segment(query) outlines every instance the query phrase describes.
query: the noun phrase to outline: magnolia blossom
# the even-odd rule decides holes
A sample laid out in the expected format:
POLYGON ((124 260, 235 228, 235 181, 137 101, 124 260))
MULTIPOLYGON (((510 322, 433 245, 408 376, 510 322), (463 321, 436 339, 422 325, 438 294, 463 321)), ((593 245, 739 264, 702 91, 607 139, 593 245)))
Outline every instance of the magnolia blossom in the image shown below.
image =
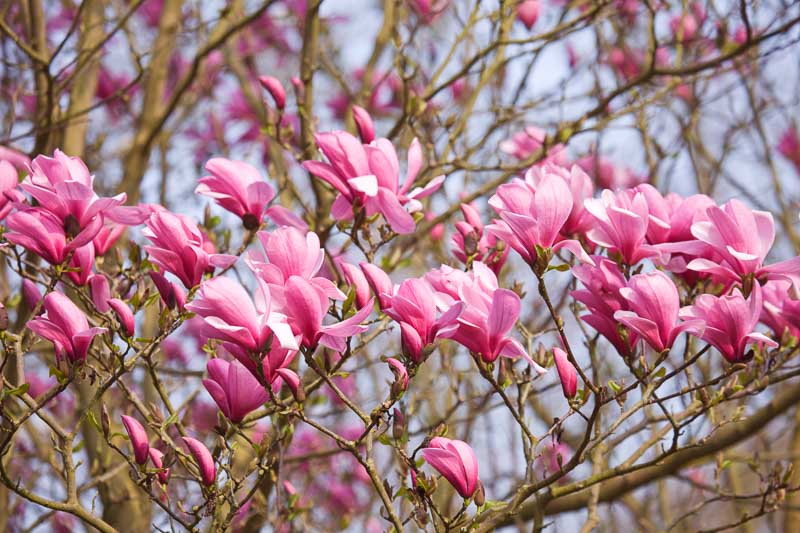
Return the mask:
POLYGON ((421 18, 426 23, 432 23, 450 4, 452 0, 408 0, 408 3, 411 7, 421 18))
POLYGON ((86 284, 88 280, 92 275, 93 271, 95 256, 95 251, 92 243, 89 243, 76 249, 73 254, 69 263, 71 270, 67 272, 68 277, 77 285, 82 286, 86 284))
POLYGON ((366 144, 371 143, 375 138, 374 124, 368 112, 360 106, 354 105, 352 108, 353 118, 356 124, 361 141, 366 144))
MULTIPOLYGON (((590 154, 576 160, 576 164, 592 177, 599 187, 614 190, 628 187, 632 187, 641 183, 646 180, 645 176, 638 175, 629 168, 616 165, 613 161, 597 154, 590 154)), ((638 69, 638 66, 633 67, 638 69)))
POLYGON ((583 261, 591 263, 591 259, 576 240, 562 239, 561 232, 573 211, 573 196, 569 185, 561 175, 553 171, 553 167, 545 166, 532 177, 530 181, 515 179, 510 183, 498 187, 496 194, 490 198, 489 203, 497 212, 501 219, 486 228, 498 238, 506 242, 530 264, 534 264, 537 258, 536 247, 551 248, 555 252, 562 248, 569 250, 583 261))
POLYGON ((293 274, 286 283, 284 296, 285 300, 284 310, 293 333, 301 338, 301 345, 307 348, 315 348, 319 343, 337 351, 342 351, 346 348, 345 339, 362 332, 368 329, 360 323, 371 313, 372 305, 372 300, 352 316, 335 324, 324 325, 323 321, 330 305, 328 296, 316 286, 304 278, 293 274))
POLYGON ((169 480, 170 470, 169 468, 164 468, 163 463, 163 458, 164 454, 160 450, 150 447, 148 453, 149 457, 153 464, 156 469, 158 469, 157 476, 159 480, 162 484, 166 484, 169 480))
POLYGON ((269 93, 278 109, 282 111, 285 107, 286 101, 286 94, 282 84, 277 78, 270 76, 260 76, 258 79, 263 88, 269 93))
POLYGON ((519 316, 521 305, 519 296, 511 290, 499 288, 496 275, 484 263, 474 262, 472 272, 466 273, 443 265, 440 269, 431 271, 424 276, 436 292, 436 304, 441 311, 446 312, 459 302, 463 303, 462 311, 458 318, 458 328, 449 337, 467 348, 487 363, 493 362, 500 356, 515 358, 524 357, 538 373, 547 372, 533 361, 519 342, 509 336, 519 316))
POLYGON ((237 361, 230 362, 217 358, 210 360, 207 364, 208 379, 203 379, 203 384, 227 419, 235 423, 241 422, 245 416, 266 402, 269 398, 267 391, 243 365, 237 361))
POLYGON ((478 463, 472 448, 465 442, 458 440, 453 440, 443 437, 435 437, 429 441, 428 447, 422 449, 422 454, 426 462, 439 472, 464 499, 472 497, 478 487, 479 480, 478 473, 478 463))
POLYGON ((712 199, 706 195, 698 194, 684 198, 674 193, 663 196, 659 191, 649 184, 642 184, 631 190, 629 194, 641 193, 644 197, 647 204, 649 216, 646 238, 648 244, 673 243, 692 239, 691 228, 694 222, 707 219, 706 210, 710 207, 715 205, 712 199))
POLYGON ((31 195, 41 205, 37 209, 41 209, 55 216, 61 223, 63 230, 67 237, 78 239, 82 242, 90 240, 98 233, 102 226, 104 216, 114 217, 114 209, 125 201, 126 195, 122 193, 111 198, 100 198, 93 190, 93 177, 82 160, 76 157, 69 157, 57 149, 52 158, 41 155, 32 160, 29 170, 29 174, 19 186, 31 195))
POLYGON ((355 293, 355 299, 356 305, 360 308, 364 307, 370 301, 370 286, 368 281, 362 270, 357 266, 338 258, 335 262, 346 281, 352 288, 355 293))
POLYGON ((84 361, 93 338, 100 333, 106 332, 107 328, 97 327, 89 327, 88 321, 85 315, 70 299, 60 292, 51 292, 45 296, 43 307, 46 313, 29 321, 27 327, 35 333, 52 342, 58 359, 64 357, 71 362, 84 361))
POLYGON ((308 281, 329 298, 342 301, 347 297, 328 279, 317 275, 323 265, 325 254, 320 245, 319 237, 313 232, 305 232, 293 227, 281 227, 272 232, 258 232, 258 238, 265 253, 250 252, 246 259, 248 265, 260 279, 268 285, 273 298, 280 311, 285 304, 284 287, 291 276, 298 276, 308 281))
POLYGON ((794 337, 800 338, 800 297, 795 284, 787 280, 774 280, 766 283, 762 288, 763 306, 760 318, 761 322, 768 326, 779 338, 787 332, 794 337))
POLYGON ((762 308, 762 296, 760 286, 755 284, 749 297, 745 298, 739 289, 735 289, 733 293, 719 297, 708 294, 701 294, 696 297, 693 304, 681 309, 681 317, 687 320, 694 319, 703 320, 706 325, 700 337, 718 349, 725 359, 732 363, 736 363, 748 360, 751 356, 746 350, 749 345, 756 344, 772 347, 777 347, 779 343, 754 330, 759 320, 762 308))
POLYGON ((679 324, 680 300, 677 288, 672 280, 663 272, 658 271, 650 273, 635 275, 627 282, 627 286, 619 289, 619 294, 627 300, 629 310, 619 310, 614 313, 614 318, 636 333, 658 352, 670 349, 679 333, 687 331, 697 335, 702 333, 704 322, 699 319, 688 320, 679 324))
POLYGON ((484 230, 484 226, 476 208, 470 204, 461 204, 461 210, 465 220, 454 223, 456 230, 451 239, 453 245, 452 253, 461 262, 467 264, 469 259, 482 262, 491 268, 495 273, 499 273, 506 261, 510 249, 504 246, 498 251, 498 241, 494 234, 484 230))
POLYGON ((200 179, 195 193, 211 197, 222 207, 241 218, 246 229, 257 229, 267 211, 267 205, 275 196, 274 190, 263 178, 257 169, 248 163, 221 158, 213 158, 206 163, 205 169, 211 174, 200 179))
POLYGON ((186 306, 187 310, 197 313, 204 321, 204 334, 211 338, 221 340, 226 350, 242 359, 249 359, 248 352, 260 353, 268 347, 274 336, 284 348, 296 350, 298 346, 291 328, 285 321, 285 316, 279 313, 273 312, 269 288, 260 280, 255 295, 255 303, 242 285, 228 277, 217 277, 204 282, 200 287, 196 298, 186 306))
POLYGON ((782 135, 777 146, 778 152, 790 162, 794 165, 799 174, 800 172, 800 135, 795 127, 789 125, 782 135))
POLYGON ((658 255, 657 251, 651 246, 645 243, 649 220, 649 211, 646 199, 642 193, 638 192, 630 194, 626 191, 620 191, 615 193, 607 189, 602 192, 601 199, 586 199, 584 203, 587 210, 595 219, 594 224, 587 234, 587 238, 594 243, 619 254, 628 265, 633 265, 645 258, 658 255))
POLYGON ((453 335, 459 325, 457 320, 465 305, 461 302, 455 303, 437 318, 434 290, 426 280, 412 278, 402 282, 391 299, 391 306, 385 309, 385 313, 399 323, 400 327, 403 350, 407 357, 417 363, 422 361, 426 349, 433 343, 436 338, 447 338, 453 335))
MULTIPOLYGON (((522 160, 528 160, 538 151, 543 147, 546 139, 546 132, 539 128, 530 126, 521 131, 514 133, 511 138, 500 143, 499 147, 501 151, 512 156, 517 159, 522 160)), ((547 152, 538 163, 540 164, 551 163, 558 165, 565 165, 568 163, 566 147, 560 143, 547 148, 547 152)))
POLYGON ((370 263, 362 262, 359 265, 373 293, 378 300, 380 309, 385 311, 391 304, 391 297, 394 292, 394 285, 386 272, 379 267, 370 263))
POLYGON ((15 203, 19 203, 24 201, 24 196, 18 189, 18 171, 11 162, 3 159, 0 154, 0 220, 5 219, 11 211, 15 203))
POLYGON ((540 5, 539 0, 524 0, 518 4, 516 14, 517 12, 517 19, 521 21, 529 31, 532 29, 539 17, 540 5))
POLYGON ((401 234, 414 232, 415 222, 410 213, 422 209, 419 200, 435 192, 442 184, 444 176, 435 177, 424 187, 411 189, 423 164, 421 146, 415 138, 409 146, 406 176, 403 186, 399 186, 399 161, 394 147, 388 139, 379 138, 366 145, 349 133, 341 131, 316 134, 315 140, 320 149, 328 159, 328 163, 317 161, 307 161, 302 164, 309 172, 330 184, 339 194, 333 204, 331 213, 336 220, 344 220, 352 217, 353 208, 357 205, 364 207, 368 216, 380 213, 394 231, 401 234))
POLYGON ((762 265, 775 239, 775 228, 772 216, 769 212, 751 210, 738 200, 732 199, 720 208, 715 206, 709 207, 706 212, 709 220, 695 222, 690 229, 697 241, 677 244, 669 250, 682 248, 697 255, 704 256, 691 261, 687 266, 691 270, 708 273, 725 280, 740 281, 744 276, 752 275, 757 279, 778 279, 800 272, 800 256, 767 266, 762 265))
POLYGON ((143 247, 150 255, 150 260, 156 265, 177 276, 187 288, 192 288, 200 283, 205 272, 215 267, 227 268, 237 260, 235 256, 213 253, 213 247, 208 247, 207 239, 196 225, 187 217, 163 210, 152 213, 146 223, 147 227, 142 232, 154 244, 143 247))
POLYGON ((190 437, 181 437, 184 443, 197 463, 198 468, 203 484, 209 487, 214 485, 216 477, 216 468, 213 457, 206 446, 202 442, 190 437))
POLYGON ((21 171, 26 170, 31 160, 23 153, 11 148, 4 146, 0 146, 0 160, 9 162, 16 170, 21 171))
POLYGON ((554 361, 561 384, 564 396, 568 399, 573 398, 577 392, 577 372, 575 367, 569 360, 566 352, 558 347, 554 347, 553 350, 554 361))
POLYGON ((145 429, 137 420, 129 416, 123 415, 121 417, 122 421, 130 440, 134 453, 135 462, 140 465, 145 465, 148 459, 149 443, 145 429))
POLYGON ((594 265, 580 265, 573 267, 572 271, 575 277, 584 285, 585 289, 575 290, 570 293, 575 300, 585 305, 589 313, 581 315, 581 319, 592 327, 609 340, 621 355, 628 356, 637 338, 636 333, 632 332, 627 336, 627 340, 622 337, 617 327, 618 321, 613 317, 617 311, 628 310, 628 301, 619 293, 627 284, 626 280, 615 263, 609 259, 599 256, 593 256, 594 265))
MULTIPOLYGON (((64 232, 63 223, 54 214, 39 208, 23 208, 7 216, 6 225, 9 231, 5 236, 8 241, 21 246, 38 255, 51 264, 56 265, 62 264, 70 254, 79 248, 90 243, 93 236, 91 231, 81 232, 76 238, 69 240, 64 232)), ((96 218, 98 229, 102 222, 101 218, 96 218)), ((92 229, 88 226, 87 231, 92 229)))
POLYGON ((676 40, 685 43, 694 39, 697 34, 699 25, 697 20, 692 13, 684 13, 686 14, 675 15, 670 21, 670 29, 676 40))

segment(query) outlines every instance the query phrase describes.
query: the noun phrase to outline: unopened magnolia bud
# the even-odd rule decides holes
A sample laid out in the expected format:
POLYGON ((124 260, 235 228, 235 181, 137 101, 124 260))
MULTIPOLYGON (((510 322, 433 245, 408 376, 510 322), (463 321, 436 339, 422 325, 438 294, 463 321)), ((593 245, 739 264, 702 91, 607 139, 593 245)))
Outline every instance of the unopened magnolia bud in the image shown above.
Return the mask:
POLYGON ((352 109, 354 121, 355 121, 362 143, 367 144, 371 143, 374 140, 375 136, 374 124, 368 112, 363 108, 354 104, 352 109))
POLYGON ((264 89, 268 91, 278 109, 283 110, 286 102, 286 96, 285 91, 281 83, 278 79, 271 76, 260 76, 258 79, 264 89))
POLYGON ((511 369, 509 368, 511 363, 509 359, 505 358, 501 358, 498 362, 499 369, 498 372, 498 381, 500 386, 504 388, 508 386, 511 382, 511 369))
POLYGON ((405 419, 401 411, 397 407, 393 411, 393 438, 396 440, 401 440, 405 434, 406 428, 405 419))
POLYGON ((108 411, 106 405, 102 405, 101 410, 101 426, 104 437, 108 437, 110 429, 110 419, 108 411))
POLYGON ((479 508, 485 504, 485 490, 482 481, 478 480, 476 489, 473 498, 475 503, 479 508))

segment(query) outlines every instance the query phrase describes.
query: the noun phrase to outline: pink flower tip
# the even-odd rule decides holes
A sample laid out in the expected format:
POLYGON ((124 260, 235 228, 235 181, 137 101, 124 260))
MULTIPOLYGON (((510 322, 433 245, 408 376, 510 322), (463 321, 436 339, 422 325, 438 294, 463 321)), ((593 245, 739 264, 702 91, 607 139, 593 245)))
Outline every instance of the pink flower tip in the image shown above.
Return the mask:
POLYGON ((260 76, 258 79, 262 86, 271 96, 277 108, 281 110, 285 109, 286 99, 286 93, 281 83, 277 78, 270 76, 260 76))

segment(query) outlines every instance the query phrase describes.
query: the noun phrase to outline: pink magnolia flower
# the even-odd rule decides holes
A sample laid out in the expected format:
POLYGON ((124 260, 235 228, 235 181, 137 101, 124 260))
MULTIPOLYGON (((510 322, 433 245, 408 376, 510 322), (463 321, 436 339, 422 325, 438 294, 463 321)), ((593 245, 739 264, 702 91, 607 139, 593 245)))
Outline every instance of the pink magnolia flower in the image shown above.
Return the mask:
POLYGON ((573 275, 584 285, 585 289, 572 291, 571 296, 586 307, 589 313, 581 315, 581 319, 609 340, 621 355, 626 356, 631 353, 631 348, 635 343, 637 338, 635 332, 630 333, 626 341, 620 334, 614 314, 620 310, 628 310, 628 302, 620 295, 620 290, 627 285, 626 280, 615 263, 609 259, 599 256, 594 256, 595 265, 579 265, 572 268, 573 275))
POLYGON ((352 108, 353 117, 362 143, 367 144, 371 143, 375 138, 374 124, 368 112, 360 106, 354 105, 352 108))
POLYGON ((773 280, 767 282, 762 288, 763 306, 760 321, 768 326, 779 339, 786 331, 795 338, 800 338, 800 297, 797 293, 796 285, 787 280, 773 280))
POLYGON ((162 273, 155 271, 150 271, 148 274, 154 283, 158 291, 162 301, 169 309, 177 308, 182 311, 186 302, 186 294, 183 288, 175 283, 168 280, 162 273))
POLYGON ((35 283, 26 278, 22 278, 22 292, 23 300, 30 310, 34 309, 42 298, 41 294, 35 283))
POLYGON ((712 199, 706 195, 698 194, 684 198, 674 193, 670 193, 665 197, 659 191, 649 184, 641 184, 630 190, 629 194, 641 193, 644 197, 648 207, 649 218, 646 239, 649 244, 659 244, 667 242, 679 242, 693 239, 691 232, 691 227, 694 222, 701 220, 707 220, 706 212, 707 208, 715 205, 712 199))
POLYGON ((413 10, 419 15, 424 23, 428 24, 432 22, 441 15, 446 8, 450 5, 451 0, 408 0, 408 3, 413 10))
POLYGON ((497 251, 497 238, 491 233, 485 230, 478 211, 470 204, 461 204, 461 210, 465 221, 460 221, 455 224, 457 232, 453 234, 451 241, 453 245, 452 253, 462 263, 467 264, 469 257, 473 260, 482 262, 491 268, 495 273, 499 273, 507 259, 509 248, 504 246, 501 251, 497 251))
POLYGON ((537 259, 536 247, 549 248, 556 252, 564 247, 583 261, 591 263, 591 259, 583 249, 578 241, 561 238, 561 232, 573 211, 573 196, 569 186, 562 176, 551 171, 552 167, 546 166, 536 174, 531 183, 516 178, 510 183, 498 187, 496 194, 489 199, 489 203, 501 217, 486 229, 507 243, 523 257, 531 266, 537 259))
POLYGON ((631 195, 626 191, 620 191, 615 194, 606 188, 599 199, 594 198, 585 200, 584 204, 586 209, 595 219, 595 224, 587 233, 587 238, 594 243, 620 255, 627 265, 633 265, 645 258, 658 255, 657 251, 651 246, 645 243, 649 220, 649 212, 647 202, 643 194, 638 192, 631 195))
MULTIPOLYGON (((76 238, 69 240, 64 231, 63 223, 53 214, 41 208, 23 208, 9 215, 5 222, 9 231, 6 235, 7 241, 22 246, 27 250, 40 256, 51 264, 56 265, 62 264, 70 253, 91 242, 92 236, 90 231, 81 232, 76 238)), ((96 218, 98 229, 102 224, 102 219, 96 218)), ((90 230, 91 226, 85 229, 90 230)))
POLYGON ((145 429, 137 420, 129 416, 123 415, 121 417, 122 421, 130 440, 134 453, 135 462, 140 465, 145 465, 148 459, 149 441, 145 429))
POLYGON ((762 298, 760 286, 756 282, 749 297, 745 298, 737 287, 732 294, 719 297, 707 294, 698 295, 694 300, 694 304, 681 309, 681 317, 685 319, 699 319, 704 321, 706 326, 700 338, 717 348, 728 362, 735 363, 748 360, 752 355, 745 351, 750 344, 759 344, 771 347, 777 347, 779 343, 754 330, 762 311, 762 298))
MULTIPOLYGON (((526 160, 532 157, 537 151, 543 147, 546 139, 546 132, 538 127, 530 126, 521 131, 514 133, 511 138, 500 143, 499 147, 501 151, 519 160, 526 160)), ((566 149, 564 145, 560 143, 547 148, 547 152, 537 164, 551 163, 562 166, 568 164, 566 149)))
POLYGON ((676 40, 685 43, 693 40, 696 36, 698 32, 699 26, 698 22, 694 15, 689 13, 675 15, 670 21, 670 29, 673 35, 676 40))
POLYGON ((286 94, 282 84, 277 78, 270 76, 260 76, 258 79, 263 88, 269 93, 278 109, 282 111, 285 107, 286 101, 286 94))
POLYGON ((435 192, 442 184, 444 176, 437 176, 424 187, 411 188, 422 166, 422 149, 416 138, 409 147, 406 177, 403 185, 399 186, 399 164, 395 148, 388 139, 378 138, 366 146, 351 134, 343 131, 316 134, 315 140, 320 149, 328 159, 328 163, 317 161, 307 161, 303 163, 304 168, 336 189, 339 193, 332 207, 332 216, 338 220, 350 219, 354 206, 364 206, 368 217, 380 212, 393 231, 401 234, 414 232, 415 222, 410 213, 422 209, 419 200, 435 192))
POLYGON ((43 306, 45 310, 44 314, 29 321, 27 326, 30 330, 53 343, 57 359, 64 357, 71 362, 85 361, 90 344, 97 334, 105 332, 107 328, 95 327, 89 327, 88 321, 85 315, 71 300, 61 293, 57 292, 51 292, 45 296, 43 306))
POLYGON ((620 295, 627 300, 629 310, 619 310, 614 313, 614 318, 636 333, 658 352, 670 349, 678 335, 686 331, 699 336, 703 328, 703 321, 698 319, 684 321, 679 324, 680 300, 678 290, 673 281, 664 272, 657 271, 649 273, 635 275, 628 281, 627 286, 619 289, 620 295))
POLYGON ((253 230, 258 228, 267 211, 267 205, 275 196, 274 190, 263 178, 257 169, 248 163, 221 158, 213 158, 206 163, 205 169, 212 174, 201 178, 195 192, 215 199, 219 205, 241 218, 246 229, 253 230))
POLYGON ((370 301, 370 286, 366 277, 360 268, 343 260, 337 259, 336 263, 343 276, 347 282, 352 288, 355 293, 355 302, 358 308, 364 307, 370 301))
POLYGON ((438 338, 447 338, 453 335, 455 331, 459 326, 457 320, 465 304, 459 302, 455 303, 437 318, 437 314, 434 291, 428 282, 422 279, 411 278, 402 282, 391 299, 391 306, 384 310, 386 314, 399 323, 401 332, 401 338, 404 354, 415 363, 420 363, 423 359, 425 350, 438 338))
POLYGON ((135 330, 135 320, 134 315, 130 307, 122 300, 117 298, 113 298, 108 301, 108 304, 114 312, 124 332, 129 337, 133 337, 135 330))
POLYGON ((422 454, 425 460, 445 478, 464 499, 469 498, 474 494, 479 482, 477 459, 471 447, 465 442, 458 440, 453 440, 443 437, 435 437, 429 441, 428 447, 422 449, 422 454))
POLYGON ((292 275, 286 283, 284 296, 285 300, 284 311, 293 333, 300 336, 302 346, 312 349, 321 344, 339 352, 346 348, 345 339, 362 332, 368 328, 360 324, 368 316, 372 309, 372 300, 350 317, 338 323, 330 325, 323 325, 323 320, 330 306, 328 296, 317 286, 300 276, 292 275))
POLYGON ((95 254, 93 243, 89 243, 76 249, 73 254, 70 261, 69 266, 71 270, 67 272, 67 276, 77 285, 82 286, 86 284, 89 278, 93 273, 95 254))
POLYGON ((549 179, 554 176, 559 177, 568 185, 572 200, 572 208, 567 219, 561 229, 561 235, 565 238, 576 235, 581 235, 592 226, 592 218, 584 206, 584 201, 593 196, 594 186, 590 177, 578 165, 573 165, 568 169, 562 166, 550 165, 543 165, 530 168, 525 175, 525 181, 533 187, 538 186, 541 182, 549 179))
POLYGON ((187 217, 163 210, 151 214, 142 233, 154 244, 144 247, 153 263, 178 277, 187 288, 191 288, 201 283, 204 272, 215 267, 224 268, 228 267, 236 261, 236 256, 208 252, 207 240, 197 226, 187 217))
POLYGON ((242 364, 237 361, 230 362, 218 358, 210 360, 207 364, 208 379, 203 379, 203 384, 227 419, 235 423, 241 422, 245 416, 265 403, 269 398, 268 393, 253 375, 242 364))
POLYGON ((576 164, 592 177, 599 187, 614 190, 635 186, 647 180, 645 176, 637 175, 629 168, 615 165, 611 160, 597 154, 589 154, 577 160, 576 164))
POLYGON ((395 377, 395 382, 400 391, 404 391, 407 390, 409 382, 409 376, 405 365, 400 360, 393 358, 386 359, 386 361, 395 377))
POLYGON ((182 439, 197 463, 198 468, 203 484, 210 487, 214 484, 216 477, 216 468, 213 457, 206 446, 202 442, 190 437, 183 437, 182 439))
POLYGON ((164 468, 163 463, 163 458, 164 454, 159 450, 155 448, 149 448, 148 454, 151 461, 156 469, 158 469, 157 476, 159 480, 162 484, 166 484, 169 480, 170 470, 169 468, 164 468))
POLYGON ((564 465, 566 465, 573 453, 569 446, 561 442, 552 442, 554 443, 545 444, 540 455, 536 458, 535 463, 536 469, 542 478, 556 474, 562 471, 564 465))
POLYGON ((105 215, 114 218, 114 208, 121 205, 127 196, 123 193, 111 198, 100 198, 93 190, 93 177, 82 160, 76 157, 69 157, 57 149, 52 158, 41 155, 32 160, 29 170, 29 174, 19 186, 38 201, 42 209, 54 215, 61 223, 64 234, 77 240, 91 240, 100 231, 105 215))
POLYGON ((539 17, 540 5, 539 0, 524 0, 517 5, 517 20, 521 21, 529 31, 532 29, 539 17))
POLYGON ((538 373, 547 372, 532 360, 523 347, 518 341, 508 336, 519 316, 521 305, 519 296, 511 290, 499 288, 496 275, 484 263, 474 262, 471 273, 455 270, 445 265, 439 269, 428 272, 424 278, 437 292, 435 301, 439 310, 446 314, 456 302, 463 302, 462 311, 458 318, 458 329, 448 336, 479 356, 484 361, 488 363, 494 362, 499 356, 514 358, 523 357, 531 364, 538 373))
POLYGON ((391 306, 391 297, 394 292, 394 285, 386 272, 379 267, 370 263, 362 262, 359 265, 373 293, 378 300, 380 309, 384 311, 391 306))
POLYGON ((108 251, 117 241, 125 230, 127 226, 107 221, 106 222, 92 240, 95 250, 96 255, 101 256, 105 255, 108 251))
POLYGON ((762 265, 775 239, 775 230, 772 215, 768 212, 751 210, 738 200, 732 199, 721 208, 713 206, 705 210, 709 220, 695 222, 691 227, 691 232, 698 241, 679 244, 688 252, 712 257, 701 257, 693 260, 686 266, 691 270, 708 273, 723 279, 736 282, 749 275, 753 275, 757 279, 778 279, 800 272, 800 256, 767 266, 762 265), (703 253, 710 249, 714 254, 703 253))
POLYGON ((24 154, 15 149, 3 146, 0 146, 0 160, 7 161, 18 171, 25 171, 30 163, 30 159, 24 154))
POLYGON ((789 125, 782 135, 777 146, 778 152, 794 165, 799 174, 800 172, 800 136, 797 129, 789 125))
POLYGON ((554 360, 558 375, 561 382, 563 394, 568 399, 573 398, 577 392, 577 372, 574 366, 569 360, 566 352, 558 347, 554 347, 553 352, 554 360))
POLYGON ((228 277, 216 277, 202 283, 194 300, 185 306, 187 310, 194 312, 204 320, 204 334, 211 338, 221 340, 225 349, 239 358, 247 360, 249 352, 260 353, 269 347, 274 336, 284 348, 296 350, 298 346, 290 327, 285 321, 285 316, 271 311, 272 305, 269 288, 261 280, 255 294, 255 303, 241 284, 228 277))
POLYGON ((331 280, 317 275, 323 265, 325 254, 320 245, 319 237, 313 232, 306 233, 293 227, 281 227, 272 232, 258 232, 258 238, 265 253, 249 252, 246 258, 247 263, 257 276, 268 285, 273 299, 281 309, 285 302, 284 287, 290 277, 298 276, 308 281, 329 297, 338 300, 343 300, 347 297, 335 286, 331 280))
POLYGON ((11 211, 15 203, 20 203, 24 201, 24 196, 18 189, 18 173, 16 168, 8 161, 0 157, 0 220, 5 219, 11 211))

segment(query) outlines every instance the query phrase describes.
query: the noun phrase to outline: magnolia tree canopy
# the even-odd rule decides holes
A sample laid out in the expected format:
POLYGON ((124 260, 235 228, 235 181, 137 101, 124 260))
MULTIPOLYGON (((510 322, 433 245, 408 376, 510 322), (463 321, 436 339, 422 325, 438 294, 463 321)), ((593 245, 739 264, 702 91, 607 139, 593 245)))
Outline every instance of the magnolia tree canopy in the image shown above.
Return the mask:
POLYGON ((0 407, 0 531, 492 531, 496 529, 587 531, 795 531, 800 520, 800 389, 797 352, 800 333, 800 135, 795 121, 800 117, 800 6, 793 2, 373 0, 357 1, 21 0, 0 5, 0 407))

